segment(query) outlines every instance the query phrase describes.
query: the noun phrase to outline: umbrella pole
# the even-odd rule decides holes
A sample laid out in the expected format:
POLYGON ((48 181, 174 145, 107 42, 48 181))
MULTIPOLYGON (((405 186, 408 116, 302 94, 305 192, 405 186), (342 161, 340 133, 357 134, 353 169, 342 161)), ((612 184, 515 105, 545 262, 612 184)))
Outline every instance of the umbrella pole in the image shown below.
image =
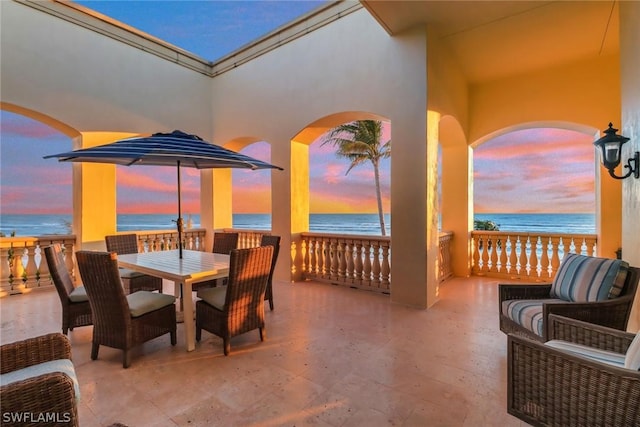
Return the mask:
POLYGON ((179 253, 179 257, 181 260, 183 256, 182 247, 182 242, 183 222, 181 214, 181 179, 180 162, 178 159, 177 164, 177 183, 178 189, 177 187, 178 199, 178 214, 177 225, 178 239, 179 253))

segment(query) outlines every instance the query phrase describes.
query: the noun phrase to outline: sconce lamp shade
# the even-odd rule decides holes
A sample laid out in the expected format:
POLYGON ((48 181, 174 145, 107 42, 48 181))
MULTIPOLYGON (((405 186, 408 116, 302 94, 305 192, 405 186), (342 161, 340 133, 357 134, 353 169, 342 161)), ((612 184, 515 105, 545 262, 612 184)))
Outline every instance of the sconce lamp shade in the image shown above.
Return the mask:
POLYGON ((608 129, 604 130, 604 136, 594 142, 594 145, 600 149, 603 166, 610 170, 614 169, 621 163, 621 146, 629 140, 629 138, 615 134, 619 130, 612 127, 612 123, 609 123, 608 129))
POLYGON ((608 171, 610 176, 616 179, 624 179, 633 175, 636 179, 640 177, 640 152, 635 152, 633 156, 629 158, 624 168, 629 170, 624 176, 616 176, 615 169, 621 162, 622 146, 631 139, 615 133, 619 130, 612 127, 612 123, 609 123, 608 129, 604 130, 604 136, 594 142, 594 145, 599 148, 603 165, 608 171))

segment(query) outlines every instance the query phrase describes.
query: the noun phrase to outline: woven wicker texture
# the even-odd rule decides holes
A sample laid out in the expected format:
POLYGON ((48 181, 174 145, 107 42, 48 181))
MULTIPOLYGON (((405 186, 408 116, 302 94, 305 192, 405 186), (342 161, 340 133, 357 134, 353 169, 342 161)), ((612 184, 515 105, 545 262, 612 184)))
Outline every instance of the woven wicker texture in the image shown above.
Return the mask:
POLYGON ((280 248, 280 243, 281 237, 273 235, 262 235, 260 246, 274 246, 274 251, 268 281, 265 294, 265 300, 269 301, 270 310, 274 310, 273 293, 273 285, 272 287, 273 276, 280 248))
POLYGON ((92 317, 91 308, 88 301, 78 302, 74 302, 69 299, 69 295, 74 289, 73 281, 67 269, 62 248, 60 244, 55 244, 44 248, 45 258, 53 281, 61 302, 62 308, 62 331, 65 335, 75 327, 92 325, 92 317))
MULTIPOLYGON (((508 335, 508 398, 507 409, 509 413, 534 426, 640 426, 640 372, 616 367, 582 358, 522 337, 508 335)), ((550 315, 549 339, 559 339, 585 345, 595 345, 604 350, 624 353, 635 335, 624 332, 567 318, 550 315)))
MULTIPOLYGON (((133 293, 142 290, 163 292, 163 282, 161 278, 142 274, 131 277, 122 277, 122 283, 127 294, 133 293)), ((122 234, 120 235, 113 235, 105 236, 106 247, 108 252, 115 252, 119 254, 127 254, 138 253, 138 239, 136 234, 122 234)))
MULTIPOLYGON (((214 232, 213 247, 212 253, 215 253, 229 255, 232 251, 238 247, 239 233, 231 232, 214 232)), ((200 282, 193 283, 192 287, 192 291, 196 291, 200 289, 215 287, 219 284, 221 285, 225 285, 227 280, 226 278, 223 278, 200 282)))
POLYGON ((230 338, 259 328, 261 342, 265 339, 264 302, 266 288, 271 266, 274 248, 270 246, 231 250, 228 283, 226 289, 224 310, 219 310, 202 300, 196 302, 196 340, 200 341, 202 329, 214 334, 223 338, 224 354, 228 355, 230 351, 230 338))
MULTIPOLYGON (((73 382, 66 374, 59 372, 45 374, 13 383, 0 387, 0 399, 1 413, 10 415, 27 413, 34 414, 57 414, 57 421, 45 425, 68 426, 79 426, 77 406, 73 382)), ((2 374, 52 360, 65 359, 71 359, 71 348, 67 337, 59 333, 53 333, 0 346, 0 362, 2 374)), ((8 422, 3 418, 2 426, 43 426, 43 422, 23 422, 8 422)))
POLYGON ((127 368, 130 364, 130 349, 142 343, 170 332, 172 345, 176 345, 176 317, 175 306, 172 304, 135 318, 131 317, 128 304, 120 278, 116 254, 104 252, 80 251, 76 253, 78 265, 91 306, 94 318, 92 350, 91 359, 97 359, 99 346, 103 345, 123 350, 123 367, 127 368))
POLYGON ((543 335, 539 336, 531 332, 502 314, 502 302, 507 300, 524 299, 544 299, 551 298, 550 293, 551 285, 499 284, 499 309, 500 328, 504 333, 517 335, 544 342, 549 339, 549 330, 548 315, 554 314, 620 330, 625 330, 628 322, 634 298, 640 278, 640 268, 630 267, 625 282, 624 287, 619 297, 603 301, 582 303, 570 302, 565 303, 543 304, 543 335))

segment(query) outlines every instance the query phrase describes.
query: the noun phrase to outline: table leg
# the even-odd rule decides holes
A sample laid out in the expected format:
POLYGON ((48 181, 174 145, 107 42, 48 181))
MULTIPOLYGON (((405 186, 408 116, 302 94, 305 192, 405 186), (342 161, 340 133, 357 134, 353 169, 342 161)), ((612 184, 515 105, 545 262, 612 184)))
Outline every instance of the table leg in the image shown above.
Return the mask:
POLYGON ((187 281, 188 282, 183 283, 183 304, 184 326, 186 347, 187 351, 193 351, 195 348, 195 334, 194 309, 192 295, 192 283, 187 281))
POLYGON ((182 290, 182 286, 181 282, 174 282, 174 293, 175 297, 179 300, 178 308, 181 313, 183 310, 183 300, 182 302, 183 297, 182 290))

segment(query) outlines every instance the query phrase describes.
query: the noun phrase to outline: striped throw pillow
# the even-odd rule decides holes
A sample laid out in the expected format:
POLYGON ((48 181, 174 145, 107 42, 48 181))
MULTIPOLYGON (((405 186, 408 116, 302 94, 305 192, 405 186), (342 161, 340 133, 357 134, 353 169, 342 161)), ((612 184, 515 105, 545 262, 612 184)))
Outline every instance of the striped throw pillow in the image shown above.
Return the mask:
MULTIPOLYGON (((610 298, 610 294, 613 284, 620 281, 619 274, 626 276, 626 269, 620 267, 625 264, 623 260, 585 256, 571 253, 565 255, 552 284, 550 297, 572 302, 587 302, 602 301, 610 298)), ((623 277, 621 283, 625 283, 623 277)))

